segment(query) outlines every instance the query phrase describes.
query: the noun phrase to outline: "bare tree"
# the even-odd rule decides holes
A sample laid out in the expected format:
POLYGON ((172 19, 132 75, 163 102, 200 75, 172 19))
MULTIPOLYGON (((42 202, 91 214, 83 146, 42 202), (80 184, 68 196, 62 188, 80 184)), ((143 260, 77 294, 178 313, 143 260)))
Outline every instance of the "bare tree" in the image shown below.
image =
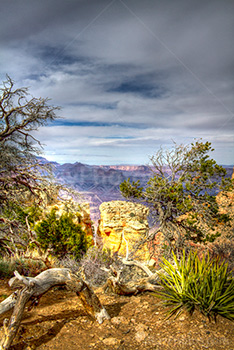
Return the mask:
POLYGON ((48 199, 54 197, 58 193, 58 189, 53 183, 51 170, 46 164, 42 164, 38 157, 41 151, 41 146, 40 141, 33 136, 33 132, 41 126, 45 125, 56 118, 56 111, 60 108, 49 105, 48 99, 42 98, 36 98, 29 95, 28 88, 15 88, 14 83, 8 75, 5 82, 3 82, 0 89, 0 249, 12 246, 12 242, 17 244, 24 244, 22 237, 20 233, 25 225, 17 219, 18 211, 26 205, 39 204, 48 199))

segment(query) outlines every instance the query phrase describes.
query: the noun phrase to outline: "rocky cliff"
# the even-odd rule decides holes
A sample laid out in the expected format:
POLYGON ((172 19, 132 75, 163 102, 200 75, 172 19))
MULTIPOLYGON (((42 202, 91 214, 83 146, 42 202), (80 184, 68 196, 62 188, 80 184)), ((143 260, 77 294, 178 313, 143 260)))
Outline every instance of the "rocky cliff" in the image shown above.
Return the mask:
MULTIPOLYGON (((97 234, 101 237, 105 248, 108 248, 124 257, 133 250, 136 244, 142 236, 146 234, 149 228, 147 218, 149 211, 144 205, 123 201, 112 201, 102 203, 99 208, 101 217, 97 234)), ((135 257, 141 260, 145 260, 149 259, 149 253, 147 247, 143 246, 137 253, 135 257)))

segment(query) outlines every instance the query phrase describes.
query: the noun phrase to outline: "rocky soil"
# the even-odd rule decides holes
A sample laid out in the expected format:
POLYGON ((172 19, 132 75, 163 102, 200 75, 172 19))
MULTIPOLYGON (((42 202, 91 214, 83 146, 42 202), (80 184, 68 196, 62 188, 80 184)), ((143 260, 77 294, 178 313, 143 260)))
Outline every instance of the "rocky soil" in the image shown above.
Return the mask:
MULTIPOLYGON (((229 350, 233 349, 234 339, 234 333, 233 322, 221 318, 217 318, 217 323, 211 322, 201 315, 197 313, 190 317, 184 313, 176 319, 165 320, 165 309, 159 300, 152 294, 147 293, 130 297, 104 294, 101 290, 95 291, 111 316, 111 320, 100 325, 85 312, 76 295, 63 289, 55 288, 42 297, 38 306, 30 311, 26 311, 22 324, 11 350, 28 350, 32 349, 45 350, 84 350, 97 349, 110 350, 114 349, 123 350, 155 350, 159 349, 166 350, 172 349, 176 350, 201 349, 217 350, 222 349, 229 350)), ((0 280, 0 302, 11 293, 6 281, 0 280)), ((10 314, 0 318, 0 327, 2 327, 3 318, 11 316, 10 314)), ((0 338, 3 333, 0 329, 0 338)))

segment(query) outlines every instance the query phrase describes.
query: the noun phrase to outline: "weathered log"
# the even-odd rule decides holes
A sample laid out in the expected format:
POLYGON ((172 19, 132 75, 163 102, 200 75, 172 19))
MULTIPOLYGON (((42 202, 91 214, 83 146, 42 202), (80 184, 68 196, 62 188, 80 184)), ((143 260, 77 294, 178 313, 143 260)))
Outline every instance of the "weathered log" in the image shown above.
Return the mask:
POLYGON ((5 313, 10 310, 15 306, 17 293, 15 292, 14 294, 13 292, 10 296, 0 303, 0 315, 4 313, 5 313))
POLYGON ((22 288, 1 303, 0 304, 0 314, 2 314, 14 307, 14 309, 10 321, 4 319, 4 336, 0 344, 0 350, 7 350, 11 345, 20 325, 22 319, 25 306, 30 299, 35 299, 48 291, 52 287, 60 285, 67 285, 68 288, 76 293, 80 298, 87 312, 95 316, 95 317, 100 324, 106 319, 110 319, 110 318, 107 312, 100 302, 96 295, 86 282, 85 283, 81 277, 74 274, 68 269, 64 268, 55 268, 44 271, 34 278, 22 276, 15 270, 15 276, 8 282, 12 288, 22 288))
POLYGON ((23 312, 26 304, 29 300, 31 296, 34 285, 31 281, 31 285, 24 288, 19 294, 16 301, 15 306, 9 322, 7 318, 4 321, 4 336, 1 343, 0 348, 2 350, 4 350, 9 349, 15 337, 20 325, 23 316, 23 312))

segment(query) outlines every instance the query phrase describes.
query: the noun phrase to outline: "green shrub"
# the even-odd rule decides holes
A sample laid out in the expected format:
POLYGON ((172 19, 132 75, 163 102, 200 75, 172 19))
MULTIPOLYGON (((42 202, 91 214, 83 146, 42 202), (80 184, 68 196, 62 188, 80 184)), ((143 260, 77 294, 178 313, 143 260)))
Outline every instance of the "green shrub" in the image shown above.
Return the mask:
POLYGON ((68 212, 64 212, 59 218, 56 214, 58 209, 55 206, 51 211, 46 217, 35 226, 35 232, 37 233, 38 239, 43 249, 51 248, 54 254, 60 257, 64 257, 68 254, 72 255, 78 260, 87 250, 90 244, 89 240, 84 231, 82 230, 81 225, 75 222, 76 217, 74 213, 68 212))
POLYGON ((174 263, 171 263, 164 258, 161 266, 165 273, 159 273, 161 280, 161 285, 165 289, 156 295, 164 300, 166 306, 171 307, 167 313, 168 317, 174 315, 177 317, 185 308, 191 315, 197 309, 204 315, 210 319, 214 318, 216 320, 217 314, 230 320, 234 320, 234 280, 231 274, 227 269, 228 265, 223 262, 222 263, 217 259, 210 258, 209 255, 200 259, 196 252, 190 252, 186 259, 185 252, 179 261, 173 253, 174 263))

